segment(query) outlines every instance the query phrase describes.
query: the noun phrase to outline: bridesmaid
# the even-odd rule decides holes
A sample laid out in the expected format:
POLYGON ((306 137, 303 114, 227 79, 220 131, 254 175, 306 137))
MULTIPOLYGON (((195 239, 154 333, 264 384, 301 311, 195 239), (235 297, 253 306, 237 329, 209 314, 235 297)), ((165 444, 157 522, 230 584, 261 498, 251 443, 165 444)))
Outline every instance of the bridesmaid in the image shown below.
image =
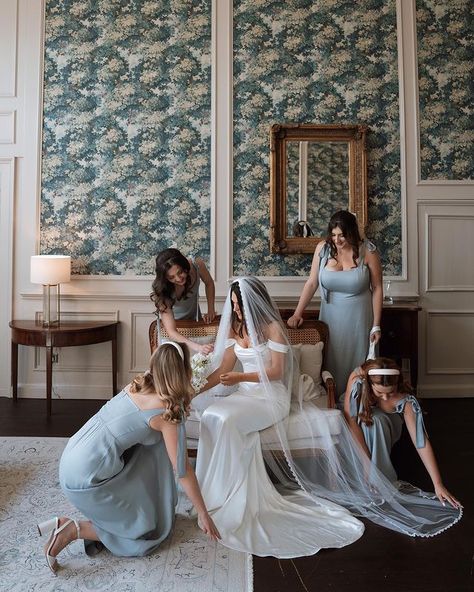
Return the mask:
POLYGON ((338 211, 330 218, 326 239, 317 245, 313 259, 310 275, 304 287, 294 314, 287 321, 288 325, 294 329, 303 323, 302 315, 319 285, 321 289, 321 305, 319 319, 328 324, 330 336, 328 350, 326 354, 326 367, 335 377, 337 393, 342 396, 350 373, 367 358, 369 339, 377 345, 381 336, 381 320, 383 295, 381 262, 375 246, 369 240, 362 240, 358 229, 356 217, 348 211, 338 211))
POLYGON ((350 375, 345 396, 344 413, 352 433, 367 455, 382 473, 392 482, 397 482, 397 475, 391 461, 390 455, 392 447, 400 437, 404 420, 413 443, 432 481, 436 495, 443 505, 447 502, 455 508, 461 507, 460 503, 446 488, 443 484, 433 449, 425 431, 421 408, 410 387, 403 379, 399 368, 394 361, 386 358, 377 358, 365 362, 350 375))
POLYGON ((168 334, 172 340, 184 342, 192 351, 207 354, 213 351, 213 346, 209 344, 199 344, 182 336, 177 330, 175 320, 187 319, 192 320, 203 320, 208 323, 212 322, 215 318, 215 290, 214 281, 201 258, 191 259, 186 258, 178 249, 169 248, 160 252, 156 258, 155 270, 156 276, 152 286, 152 292, 150 297, 155 304, 159 316, 168 334), (199 287, 201 279, 204 282, 207 302, 207 314, 201 315, 199 304, 199 287))
POLYGON ((168 535, 173 527, 177 497, 175 470, 185 492, 196 508, 199 527, 213 539, 221 538, 205 507, 197 480, 186 454, 184 423, 193 390, 190 383, 191 373, 188 348, 183 344, 168 342, 156 349, 150 360, 150 370, 137 377, 116 396, 106 403, 69 441, 60 459, 59 478, 61 487, 67 498, 88 519, 77 521, 64 516, 51 519, 38 525, 40 535, 51 533, 44 549, 48 566, 55 576, 58 568, 57 555, 74 539, 84 539, 88 555, 102 545, 118 556, 143 556, 155 550, 168 535))

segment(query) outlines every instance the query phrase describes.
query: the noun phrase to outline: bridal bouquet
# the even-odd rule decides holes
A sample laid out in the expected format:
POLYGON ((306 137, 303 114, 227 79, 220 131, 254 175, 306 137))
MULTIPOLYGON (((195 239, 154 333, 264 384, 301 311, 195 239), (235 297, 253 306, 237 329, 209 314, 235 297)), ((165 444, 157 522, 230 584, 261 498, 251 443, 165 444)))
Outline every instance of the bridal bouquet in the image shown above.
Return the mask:
POLYGON ((205 355, 201 353, 197 353, 192 356, 190 361, 192 372, 191 384, 195 391, 199 392, 202 387, 207 383, 207 377, 210 372, 210 365, 211 359, 210 355, 205 355))

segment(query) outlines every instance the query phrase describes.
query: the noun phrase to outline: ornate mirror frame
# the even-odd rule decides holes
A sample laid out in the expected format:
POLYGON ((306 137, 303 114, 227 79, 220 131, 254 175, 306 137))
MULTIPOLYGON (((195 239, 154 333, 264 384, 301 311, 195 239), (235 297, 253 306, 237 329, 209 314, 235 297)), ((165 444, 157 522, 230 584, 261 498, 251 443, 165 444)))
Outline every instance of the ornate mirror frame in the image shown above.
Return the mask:
POLYGON ((348 190, 347 209, 356 214, 361 234, 363 237, 367 219, 367 184, 366 141, 367 125, 275 124, 271 126, 270 137, 270 244, 272 252, 282 254, 313 253, 318 242, 326 237, 312 236, 302 237, 288 236, 287 213, 287 143, 300 141, 315 142, 348 143, 348 190))

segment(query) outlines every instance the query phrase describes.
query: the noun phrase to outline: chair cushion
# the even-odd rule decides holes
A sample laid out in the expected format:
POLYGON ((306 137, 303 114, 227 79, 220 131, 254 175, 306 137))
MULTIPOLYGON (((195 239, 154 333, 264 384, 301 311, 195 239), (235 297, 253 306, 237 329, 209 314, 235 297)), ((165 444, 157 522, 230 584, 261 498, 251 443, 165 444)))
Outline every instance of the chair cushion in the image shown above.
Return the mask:
MULTIPOLYGON (((328 421, 330 435, 335 439, 340 434, 342 418, 341 410, 323 408, 326 397, 322 397, 316 402, 306 402, 300 407, 293 404, 286 426, 289 444, 292 450, 310 448, 319 444, 312 437, 319 438, 324 434, 318 430, 320 423, 317 418, 322 411, 328 421)), ((197 448, 199 436, 199 418, 193 409, 186 422, 187 448, 197 448)), ((281 447, 277 432, 274 425, 259 432, 263 449, 280 449, 281 447)))
MULTIPOLYGON (((313 438, 322 438, 325 432, 320 430, 321 422, 317 420, 323 412, 328 422, 329 431, 331 436, 335 437, 339 435, 341 431, 342 414, 340 410, 336 409, 320 409, 311 402, 305 402, 301 408, 295 409, 294 404, 286 423, 287 437, 291 449, 300 448, 311 448, 313 445, 313 438)), ((260 432, 262 447, 268 449, 278 449, 281 447, 276 428, 272 426, 260 432)))
POLYGON ((292 346, 295 358, 298 363, 300 370, 300 375, 296 372, 294 372, 292 388, 292 400, 299 400, 299 393, 301 388, 303 401, 308 401, 319 397, 325 395, 325 390, 321 378, 321 370, 323 358, 323 350, 324 344, 322 341, 315 344, 296 344, 292 346))

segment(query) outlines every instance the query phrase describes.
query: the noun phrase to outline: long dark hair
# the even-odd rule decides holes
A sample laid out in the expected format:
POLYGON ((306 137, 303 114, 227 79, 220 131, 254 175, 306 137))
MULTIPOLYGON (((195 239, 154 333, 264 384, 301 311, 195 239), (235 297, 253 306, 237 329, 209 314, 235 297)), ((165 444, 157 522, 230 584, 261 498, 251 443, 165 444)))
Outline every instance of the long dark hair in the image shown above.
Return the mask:
POLYGON ((186 298, 191 285, 190 265, 188 260, 177 248, 169 248, 162 251, 157 255, 155 263, 155 271, 156 277, 152 284, 152 290, 150 297, 159 312, 163 312, 169 308, 173 307, 176 301, 175 287, 167 278, 167 273, 169 269, 175 265, 180 267, 187 272, 187 276, 182 297, 182 299, 186 298))
POLYGON ((340 228, 346 240, 352 248, 352 256, 354 264, 356 265, 359 254, 359 246, 362 240, 359 231, 355 215, 348 211, 341 210, 334 213, 329 222, 326 239, 326 243, 329 246, 331 259, 332 258, 337 260, 337 250, 332 239, 332 232, 336 227, 340 228))
MULTIPOLYGON (((232 330, 242 338, 244 338, 244 329, 247 333, 247 327, 245 318, 247 310, 245 312, 239 281, 245 282, 259 298, 263 305, 260 311, 260 320, 269 323, 276 319, 274 319, 265 314, 265 309, 275 309, 275 306, 264 284, 257 277, 249 276, 233 282, 230 288, 230 294, 235 293, 242 317, 240 321, 232 306, 231 321, 232 330)), ((263 328, 256 326, 257 331, 263 328)), ((259 337, 264 337, 263 332, 259 337)))
POLYGON ((382 386, 396 386, 397 390, 400 394, 412 394, 413 390, 410 384, 404 380, 401 370, 397 363, 392 359, 381 357, 373 359, 369 359, 360 366, 363 380, 363 384, 361 394, 361 405, 362 409, 359 417, 365 424, 369 426, 373 424, 372 414, 373 416, 372 408, 377 404, 378 400, 374 394, 372 388, 372 383, 380 384, 382 386), (369 376, 368 372, 372 369, 395 369, 399 371, 399 375, 381 375, 369 376))

